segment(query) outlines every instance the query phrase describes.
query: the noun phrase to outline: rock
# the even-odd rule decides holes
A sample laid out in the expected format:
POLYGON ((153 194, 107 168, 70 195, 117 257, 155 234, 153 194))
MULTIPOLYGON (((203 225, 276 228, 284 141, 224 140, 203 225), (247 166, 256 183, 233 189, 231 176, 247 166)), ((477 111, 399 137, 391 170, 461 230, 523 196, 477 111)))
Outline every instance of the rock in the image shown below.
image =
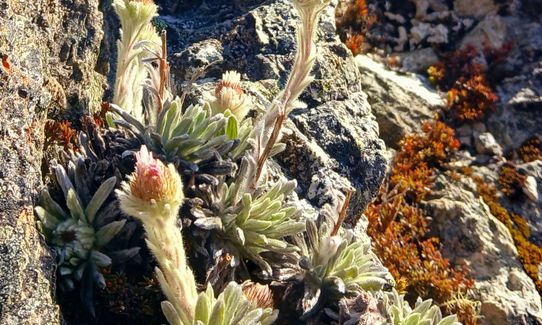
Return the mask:
POLYGON ((459 263, 463 262, 467 264, 475 281, 475 287, 473 291, 473 298, 481 302, 481 324, 537 324, 542 322, 542 304, 533 282, 523 270, 522 264, 519 260, 513 240, 507 228, 490 213, 489 209, 476 192, 476 187, 472 180, 464 178, 459 181, 453 181, 445 175, 439 175, 436 182, 435 190, 425 203, 433 221, 432 225, 441 239, 444 256, 449 258, 452 262, 459 263))
POLYGON ((103 78, 94 71, 102 34, 102 19, 97 0, 81 0, 69 1, 51 0, 46 3, 42 1, 4 1, 0 6, 0 53, 4 58, 0 74, 0 119, 2 123, 0 130, 0 322, 5 325, 26 324, 60 324, 59 308, 53 298, 55 290, 54 278, 56 263, 37 230, 33 212, 33 204, 41 184, 41 173, 44 119, 48 109, 51 115, 63 115, 78 114, 101 101, 102 85, 103 78))
POLYGON ((425 40, 430 43, 435 44, 443 44, 448 43, 448 30, 445 26, 441 24, 435 25, 427 23, 421 22, 416 24, 411 28, 410 33, 411 37, 410 41, 411 45, 411 48, 425 40))
MULTIPOLYGON (((384 144, 378 137, 378 127, 366 98, 359 85, 359 72, 350 51, 341 43, 336 34, 334 9, 331 5, 323 15, 319 24, 317 62, 315 70, 315 80, 300 98, 308 107, 293 112, 287 125, 290 130, 284 136, 288 149, 277 158, 290 178, 297 178, 302 194, 318 207, 335 198, 337 192, 344 192, 351 187, 356 190, 351 200, 349 213, 351 217, 362 212, 375 195, 384 177, 388 157, 384 144)), ((244 14, 236 10, 230 1, 222 0, 208 3, 208 7, 181 13, 175 17, 166 17, 173 52, 171 71, 177 81, 186 80, 197 68, 216 61, 207 71, 206 77, 218 79, 223 71, 235 69, 244 76, 251 93, 258 93, 265 98, 260 103, 264 105, 278 93, 279 87, 285 83, 294 58, 296 19, 291 1, 279 0, 256 6, 244 14)))
POLYGON ((474 27, 474 29, 467 34, 462 40, 460 46, 463 48, 467 46, 473 46, 482 53, 485 48, 500 49, 505 43, 507 36, 507 26, 501 17, 497 15, 488 15, 474 27))
POLYGON ((497 13, 499 6, 492 0, 480 0, 476 1, 464 0, 454 0, 453 5, 456 13, 461 16, 465 16, 472 17, 480 19, 485 17, 488 13, 497 13))
POLYGON ((503 152, 501 147, 496 141, 492 134, 488 132, 486 132, 475 136, 475 148, 479 154, 489 154, 495 156, 502 156, 503 152))
MULTIPOLYGON (((297 128, 307 137, 309 142, 316 143, 320 148, 307 155, 308 145, 302 145, 290 146, 286 153, 291 158, 295 157, 295 161, 288 159, 282 160, 285 167, 296 171, 289 174, 293 177, 298 178, 311 177, 310 188, 333 188, 343 192, 349 188, 344 185, 358 189, 353 194, 350 204, 350 214, 355 215, 361 213, 372 200, 376 194, 384 177, 388 161, 388 156, 383 142, 378 136, 378 126, 367 101, 367 97, 363 92, 353 93, 350 99, 342 101, 331 101, 312 109, 302 110, 293 114, 292 119, 297 128), (335 173, 345 178, 342 182, 333 177, 335 173), (308 161, 300 161, 304 151, 308 161), (309 166, 318 162, 315 166, 309 166)), ((325 199, 325 195, 307 196, 312 200, 320 200, 325 199)), ((322 206, 325 201, 317 202, 316 206, 322 206)))
POLYGON ((536 134, 541 135, 542 116, 541 112, 542 106, 542 62, 539 55, 533 53, 542 53, 542 34, 534 31, 542 29, 540 24, 512 22, 509 28, 517 42, 510 54, 506 56, 506 60, 503 65, 507 75, 497 88, 500 101, 497 112, 491 115, 488 121, 488 128, 496 137, 505 149, 515 149, 524 141, 536 134))
POLYGON ((472 127, 473 130, 478 133, 485 133, 487 130, 485 123, 481 122, 477 122, 473 124, 472 127))
POLYGON ((536 179, 532 176, 527 176, 523 185, 522 189, 523 191, 531 201, 536 202, 538 201, 539 195, 537 183, 536 179))
POLYGON ((467 136, 472 136, 473 130, 473 129, 471 124, 464 124, 457 128, 457 134, 464 137, 467 136))
POLYGON ((406 52, 399 54, 401 61, 402 68, 407 71, 412 72, 417 72, 422 74, 426 73, 427 69, 431 66, 437 63, 439 59, 435 52, 433 48, 424 48, 422 49, 406 52))
POLYGON ((515 200, 505 200, 504 204, 506 208, 523 217, 528 223, 530 227, 532 239, 538 243, 539 245, 542 244, 542 204, 538 201, 542 193, 542 161, 538 160, 530 162, 516 165, 517 170, 521 173, 527 176, 526 180, 522 188, 525 195, 525 199, 515 200))
POLYGON ((423 121, 432 119, 435 111, 439 108, 444 107, 445 103, 439 94, 427 86, 427 82, 420 77, 413 74, 401 74, 388 70, 381 64, 363 55, 358 55, 356 59, 361 75, 360 79, 363 89, 368 95, 368 101, 378 122, 382 139, 392 148, 397 148, 400 140, 407 134, 421 132, 423 121))

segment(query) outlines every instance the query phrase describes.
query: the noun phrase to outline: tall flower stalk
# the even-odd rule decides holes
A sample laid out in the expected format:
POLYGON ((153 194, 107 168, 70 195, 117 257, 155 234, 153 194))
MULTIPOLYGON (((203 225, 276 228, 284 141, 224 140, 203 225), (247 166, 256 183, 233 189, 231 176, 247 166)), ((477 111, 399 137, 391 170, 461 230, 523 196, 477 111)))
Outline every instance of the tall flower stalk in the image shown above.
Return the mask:
POLYGON ((159 16, 157 12, 158 8, 152 0, 113 0, 113 6, 120 20, 122 28, 120 32, 120 38, 117 42, 118 53, 113 103, 121 107, 141 122, 144 118, 142 105, 143 91, 143 84, 147 76, 147 71, 143 59, 150 54, 146 49, 150 49, 155 51, 159 49, 161 41, 151 22, 154 17, 159 16))
POLYGON ((285 119, 289 113, 299 105, 298 98, 305 89, 314 79, 310 74, 316 59, 316 45, 314 40, 316 33, 316 25, 322 12, 329 4, 331 0, 293 0, 294 4, 300 16, 301 23, 300 23, 297 35, 297 42, 298 46, 293 67, 284 90, 274 99, 272 105, 260 121, 255 126, 254 138, 255 148, 253 152, 254 159, 257 163, 257 168, 253 183, 253 188, 256 187, 267 159, 270 155, 276 142, 280 137, 283 124, 285 119))
POLYGON ((180 206, 184 198, 181 180, 173 165, 165 166, 160 160, 156 160, 144 145, 136 155, 137 161, 135 171, 117 192, 123 212, 142 221, 146 234, 148 247, 155 256, 159 265, 156 269, 157 278, 168 301, 162 302, 162 311, 171 325, 201 325, 270 324, 277 318, 277 312, 268 305, 259 307, 257 303, 249 300, 244 296, 241 286, 234 282, 230 282, 222 293, 216 299, 212 286, 208 285, 207 290, 198 295, 194 275, 187 263, 182 234, 176 226, 176 221, 180 206))
POLYGON ((191 324, 194 318, 197 299, 196 283, 192 272, 187 263, 182 234, 176 226, 176 222, 179 208, 184 198, 181 179, 173 165, 166 166, 160 161, 154 158, 144 145, 137 155, 136 171, 131 175, 128 182, 123 182, 122 189, 117 190, 121 208, 123 212, 140 220, 143 224, 147 237, 147 245, 156 258, 159 266, 156 270, 157 277, 167 300, 162 303, 162 309, 170 324, 191 324))

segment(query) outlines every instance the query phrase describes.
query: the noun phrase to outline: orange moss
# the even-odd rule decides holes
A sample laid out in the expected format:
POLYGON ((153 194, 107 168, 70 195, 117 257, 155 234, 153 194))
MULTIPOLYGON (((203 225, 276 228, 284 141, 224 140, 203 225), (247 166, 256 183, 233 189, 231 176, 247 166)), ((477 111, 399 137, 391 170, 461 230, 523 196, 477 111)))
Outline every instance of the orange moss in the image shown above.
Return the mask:
POLYGON ((345 40, 345 45, 351 50, 353 55, 355 56, 361 53, 362 53, 363 44, 365 40, 364 36, 360 34, 355 34, 353 35, 348 37, 346 41, 345 40))
POLYGON ((506 164, 502 166, 499 172, 499 177, 498 181, 500 186, 500 190, 507 196, 512 199, 516 199, 520 197, 523 193, 523 186, 525 182, 527 177, 519 172, 517 170, 514 166, 506 164))
POLYGON ((407 191, 407 196, 417 202, 421 200, 430 189, 432 182, 432 169, 439 166, 441 162, 445 161, 451 152, 459 148, 460 143, 455 137, 453 129, 449 128, 444 123, 437 121, 424 123, 423 127, 424 135, 408 135, 400 143, 401 149, 397 154, 394 162, 394 166, 390 177, 391 186, 400 186, 401 190, 407 191))
POLYGON ((2 65, 1 65, 4 71, 8 74, 12 73, 11 72, 11 64, 10 64, 8 55, 3 54, 1 59, 2 63, 2 65))
POLYGON ((355 55, 366 52, 365 35, 374 25, 377 21, 377 16, 371 13, 367 4, 366 0, 351 0, 346 6, 345 10, 339 13, 338 10, 336 19, 337 29, 343 32, 342 38, 346 45, 352 52, 355 55))
POLYGON ((498 97, 490 86, 484 73, 480 72, 467 79, 460 78, 455 84, 453 88, 448 91, 447 102, 447 109, 451 114, 451 118, 460 122, 473 121, 480 120, 485 117, 487 113, 495 110, 498 97))
MULTIPOLYGON (((479 64, 474 63, 476 57, 480 55, 474 47, 469 46, 464 49, 454 52, 445 56, 443 60, 435 65, 428 68, 427 72, 430 81, 439 89, 447 92, 447 108, 444 112, 448 114, 448 119, 459 124, 470 121, 475 121, 483 119, 487 114, 495 109, 498 98, 487 78, 485 69, 479 64)), ((486 56, 490 64, 498 62, 510 50, 508 48, 500 50, 496 50, 492 52, 488 49, 486 56)))
POLYGON ((433 184, 432 176, 433 170, 441 165, 459 145, 452 129, 439 121, 424 124, 424 134, 407 136, 401 143, 401 147, 395 158, 390 178, 381 189, 378 199, 370 205, 365 213, 369 221, 368 233, 373 240, 376 253, 393 275, 397 282, 402 284, 400 289, 406 291, 409 298, 419 297, 432 298, 441 303, 451 299, 458 290, 464 291, 473 286, 473 281, 469 278, 467 269, 462 266, 453 267, 448 260, 440 254, 438 238, 428 236, 428 222, 424 211, 418 205, 433 184))
POLYGON ((542 142, 538 137, 534 136, 525 141, 518 150, 518 154, 521 159, 525 162, 531 162, 537 160, 542 160, 542 142))
POLYGON ((45 123, 44 131, 45 135, 45 142, 44 146, 47 147, 54 143, 58 145, 62 146, 66 149, 75 148, 77 143, 77 131, 72 127, 72 123, 69 121, 58 121, 50 120, 45 123))
POLYGON ((427 71, 429 80, 434 86, 438 86, 442 84, 446 76, 446 72, 444 63, 442 62, 438 62, 438 63, 434 65, 429 67, 427 71))
POLYGON ((110 110, 110 103, 106 102, 101 103, 101 108, 99 112, 93 114, 93 119, 95 124, 100 127, 104 127, 106 123, 106 115, 110 110))

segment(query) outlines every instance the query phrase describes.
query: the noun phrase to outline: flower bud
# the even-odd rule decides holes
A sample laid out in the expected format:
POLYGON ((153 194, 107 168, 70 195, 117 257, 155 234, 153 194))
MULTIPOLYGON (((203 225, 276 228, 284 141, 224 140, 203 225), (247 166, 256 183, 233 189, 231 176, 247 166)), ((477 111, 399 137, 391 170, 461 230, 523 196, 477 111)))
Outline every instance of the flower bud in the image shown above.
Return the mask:
POLYGON ((240 120, 244 118, 250 109, 251 105, 251 98, 244 93, 241 87, 241 77, 239 73, 235 71, 228 71, 223 74, 222 80, 217 83, 214 96, 212 99, 210 104, 214 114, 223 113, 228 110, 240 120))
POLYGON ((130 177, 128 182, 123 182, 122 189, 117 191, 119 196, 122 210, 129 215, 142 219, 149 217, 162 218, 175 218, 183 199, 182 184, 180 177, 175 169, 171 164, 166 167, 160 160, 154 158, 151 152, 150 153, 144 145, 136 155, 136 168, 134 172, 130 177))

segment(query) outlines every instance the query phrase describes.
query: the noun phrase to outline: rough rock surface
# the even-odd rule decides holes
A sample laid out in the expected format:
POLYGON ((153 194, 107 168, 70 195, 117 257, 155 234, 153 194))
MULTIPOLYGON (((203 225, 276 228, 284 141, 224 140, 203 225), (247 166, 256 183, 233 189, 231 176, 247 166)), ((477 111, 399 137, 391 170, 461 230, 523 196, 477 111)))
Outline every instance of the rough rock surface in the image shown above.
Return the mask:
MULTIPOLYGON (((472 181, 464 177, 458 182, 439 171, 433 192, 424 205, 432 219, 431 227, 442 240, 445 256, 455 263, 466 262, 475 281, 474 298, 482 301, 481 311, 484 324, 536 324, 542 321, 542 309, 540 296, 530 278, 524 271, 512 238, 506 227, 491 214, 488 208, 476 192, 476 188, 472 181)), ((358 56, 356 60, 362 73, 362 84, 380 127, 382 136, 389 146, 394 146, 401 137, 396 133, 406 134, 419 131, 424 119, 431 119, 431 107, 435 112, 444 105, 442 94, 421 85, 419 76, 391 71, 366 56, 358 56), (420 114, 420 107, 426 108, 420 114)), ((498 172, 504 161, 501 138, 497 132, 489 133, 485 122, 462 125, 456 132, 465 150, 460 151, 451 166, 472 166, 491 184, 498 184, 498 172)), ((528 221, 532 231, 532 240, 541 244, 541 218, 542 212, 540 199, 534 201, 527 198, 542 194, 542 161, 536 161, 515 166, 532 180, 525 196, 517 200, 510 201, 503 197, 502 201, 507 210, 520 214, 528 221)), ((526 117, 513 110, 505 115, 508 119, 504 128, 511 124, 515 126, 507 131, 519 137, 518 132, 522 132, 524 141, 526 135, 522 129, 523 122, 534 130, 540 130, 540 126, 535 127, 534 122, 524 121, 526 117)), ((503 115, 497 120, 505 124, 503 115)))
POLYGON ((509 33, 509 37, 514 40, 514 46, 512 50, 507 56, 501 71, 496 71, 506 77, 499 83, 498 92, 500 103, 497 112, 490 117, 488 124, 488 128, 505 149, 517 148, 522 142, 534 135, 542 136, 542 113, 542 34, 536 31, 542 30, 542 24, 538 21, 532 21, 526 18, 518 17, 509 17, 505 20, 509 33))
POLYGON ((397 148, 400 140, 407 134, 420 132, 423 121, 432 119, 437 111, 445 105, 443 98, 438 94, 428 88, 427 83, 423 78, 412 74, 401 75, 387 69, 381 64, 366 56, 361 55, 355 58, 361 73, 360 79, 363 90, 367 93, 369 103, 380 127, 380 134, 388 146, 397 148))
POLYGON ((531 228, 531 232, 532 238, 538 245, 542 244, 542 203, 540 199, 542 195, 542 160, 536 160, 531 162, 516 165, 517 170, 527 176, 527 180, 523 187, 523 194, 518 200, 504 200, 504 205, 508 210, 516 213, 524 217, 528 222, 531 228))
POLYGON ((93 71, 101 37, 101 14, 98 10, 98 1, 27 1, 2 1, 0 3, 0 56, 4 57, 0 71, 0 156, 0 324, 51 324, 60 323, 59 311, 54 300, 54 282, 55 262, 36 229, 33 211, 33 202, 41 183, 41 149, 43 142, 43 123, 47 110, 53 115, 81 112, 101 99, 101 80, 93 71))
MULTIPOLYGON (((434 189, 426 204, 442 242, 443 254, 453 262, 464 262, 468 265, 475 280, 475 287, 473 291, 473 297, 482 302, 481 308, 482 324, 537 324, 542 322, 542 307, 540 297, 532 281, 524 271, 512 238, 506 227, 493 216, 486 205, 476 192, 476 186, 472 180, 465 178, 458 182, 452 180, 445 175, 440 175, 437 180, 434 189)), ((487 174, 492 172, 483 167, 482 173, 487 174)))
MULTIPOLYGON (((301 98, 308 106, 292 113, 285 141, 289 143, 288 150, 279 157, 279 162, 285 167, 292 166, 286 173, 299 180, 299 188, 317 207, 331 200, 337 191, 345 192, 350 186, 356 189, 351 202, 350 215, 361 213, 376 193, 384 176, 387 163, 387 156, 384 144, 378 135, 378 126, 370 111, 366 96, 361 90, 358 70, 352 56, 336 35, 333 5, 322 15, 318 37, 318 62, 315 71, 315 80, 301 98)), ((188 10, 178 15, 161 17, 169 27, 169 36, 172 46, 172 72, 177 82, 185 81, 199 68, 214 62, 208 69, 206 77, 219 78, 222 71, 235 68, 250 82, 250 91, 260 93, 267 100, 271 100, 285 82, 294 58, 296 17, 290 1, 278 0, 259 5, 262 1, 249 1, 243 6, 251 9, 243 15, 240 7, 228 1, 218 1, 199 6, 196 10, 188 10), (274 80, 279 80, 278 86, 274 80)))

